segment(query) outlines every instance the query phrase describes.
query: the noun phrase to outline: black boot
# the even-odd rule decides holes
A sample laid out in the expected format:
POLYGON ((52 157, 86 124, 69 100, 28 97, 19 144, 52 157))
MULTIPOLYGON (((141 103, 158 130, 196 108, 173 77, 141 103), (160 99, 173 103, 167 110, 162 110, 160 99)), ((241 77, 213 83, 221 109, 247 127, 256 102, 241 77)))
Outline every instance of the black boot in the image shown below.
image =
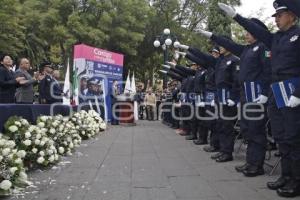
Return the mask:
POLYGON ((196 139, 198 140, 194 140, 193 143, 196 145, 203 145, 208 144, 208 142, 202 139, 196 139))
POLYGON ((223 152, 218 152, 220 153, 217 153, 211 156, 212 157, 210 158, 215 160, 224 154, 223 152))
POLYGON ((287 182, 290 182, 288 181, 292 178, 288 176, 282 176, 280 177, 275 181, 273 182, 267 182, 267 187, 272 190, 276 190, 285 186, 287 182))
POLYGON ((193 140, 197 139, 196 135, 192 133, 192 134, 185 137, 186 140, 193 140))
POLYGON ((300 179, 296 180, 298 179, 290 179, 285 185, 285 186, 278 189, 277 190, 277 194, 282 197, 293 197, 300 196, 300 179))
POLYGON ((240 172, 244 172, 242 171, 246 169, 251 165, 247 163, 245 163, 245 164, 237 166, 235 168, 236 171, 242 173, 240 172))
POLYGON ((212 153, 214 152, 218 152, 219 150, 220 149, 213 146, 205 146, 203 149, 204 151, 212 153))
POLYGON ((232 161, 233 160, 233 156, 230 154, 224 153, 224 154, 217 158, 216 161, 217 162, 225 162, 232 161))
POLYGON ((300 160, 294 161, 296 160, 292 161, 292 167, 291 165, 292 173, 292 177, 290 181, 283 187, 278 189, 277 192, 279 196, 286 197, 293 197, 300 196, 300 160))
POLYGON ((249 166, 241 172, 247 177, 255 177, 261 175, 265 174, 264 173, 264 170, 262 166, 257 166, 251 165, 249 166))

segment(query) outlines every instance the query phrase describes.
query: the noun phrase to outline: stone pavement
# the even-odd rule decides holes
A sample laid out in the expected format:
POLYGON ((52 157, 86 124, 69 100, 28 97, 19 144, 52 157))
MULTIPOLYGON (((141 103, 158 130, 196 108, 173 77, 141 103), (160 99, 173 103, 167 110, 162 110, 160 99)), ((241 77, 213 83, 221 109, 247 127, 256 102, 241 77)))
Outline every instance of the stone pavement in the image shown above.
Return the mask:
POLYGON ((66 157, 62 162, 50 169, 31 172, 29 176, 34 183, 34 187, 27 188, 25 194, 6 199, 47 200, 65 200, 69 199, 76 200, 273 200, 280 199, 275 192, 266 189, 266 182, 275 179, 278 174, 278 169, 273 176, 264 176, 253 178, 246 178, 242 175, 235 172, 234 166, 241 163, 244 153, 242 152, 235 156, 235 161, 221 164, 210 159, 210 154, 202 151, 202 147, 194 146, 191 141, 185 141, 183 137, 175 134, 173 130, 158 122, 140 121, 136 127, 123 127, 119 126, 109 127, 105 134, 86 142, 70 157, 66 157))

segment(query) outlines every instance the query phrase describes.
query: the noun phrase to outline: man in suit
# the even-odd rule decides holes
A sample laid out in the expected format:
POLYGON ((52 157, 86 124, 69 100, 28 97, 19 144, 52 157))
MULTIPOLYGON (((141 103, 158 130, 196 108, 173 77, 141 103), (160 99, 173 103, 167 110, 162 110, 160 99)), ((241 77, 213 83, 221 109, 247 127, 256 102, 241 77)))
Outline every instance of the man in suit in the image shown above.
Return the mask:
POLYGON ((21 58, 19 62, 19 68, 16 72, 16 77, 24 77, 25 81, 26 80, 25 84, 22 85, 16 89, 15 98, 16 96, 16 103, 23 104, 32 104, 34 100, 34 88, 33 90, 34 85, 38 83, 43 77, 42 75, 36 73, 36 74, 33 78, 28 72, 28 71, 30 68, 30 61, 26 58, 21 58))

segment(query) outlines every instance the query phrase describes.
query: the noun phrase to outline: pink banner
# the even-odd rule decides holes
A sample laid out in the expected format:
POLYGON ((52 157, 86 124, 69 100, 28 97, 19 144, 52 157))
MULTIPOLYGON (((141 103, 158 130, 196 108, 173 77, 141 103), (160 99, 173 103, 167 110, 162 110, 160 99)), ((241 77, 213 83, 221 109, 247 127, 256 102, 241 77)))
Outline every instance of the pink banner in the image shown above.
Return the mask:
POLYGON ((74 59, 79 58, 83 58, 94 61, 99 62, 111 64, 121 66, 123 66, 124 56, 124 55, 107 51, 105 50, 89 46, 82 44, 78 45, 75 45, 74 50, 74 59))

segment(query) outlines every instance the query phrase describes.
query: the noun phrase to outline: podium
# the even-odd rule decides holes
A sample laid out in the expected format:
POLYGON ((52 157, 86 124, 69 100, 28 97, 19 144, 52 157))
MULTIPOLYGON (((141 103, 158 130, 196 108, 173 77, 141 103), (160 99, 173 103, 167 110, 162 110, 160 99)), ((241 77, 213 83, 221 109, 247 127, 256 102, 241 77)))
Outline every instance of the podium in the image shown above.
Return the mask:
POLYGON ((119 125, 128 126, 134 126, 136 125, 134 117, 134 96, 129 94, 123 94, 125 95, 121 95, 117 96, 117 100, 119 113, 119 125))

